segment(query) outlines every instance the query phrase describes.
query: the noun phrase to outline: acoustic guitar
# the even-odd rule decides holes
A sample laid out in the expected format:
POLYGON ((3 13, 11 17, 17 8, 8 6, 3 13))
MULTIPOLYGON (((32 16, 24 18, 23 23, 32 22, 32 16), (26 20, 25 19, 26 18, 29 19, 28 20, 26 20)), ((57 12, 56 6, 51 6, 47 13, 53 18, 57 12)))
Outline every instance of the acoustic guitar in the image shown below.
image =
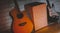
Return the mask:
POLYGON ((13 17, 12 28, 13 33, 32 33, 33 31, 33 25, 32 21, 28 18, 25 12, 22 12, 20 11, 17 3, 16 0, 14 0, 15 4, 15 8, 10 12, 10 15, 13 17))
POLYGON ((47 8, 48 16, 48 22, 49 20, 48 24, 50 25, 50 23, 53 23, 54 21, 54 23, 58 21, 59 17, 59 16, 55 9, 53 8, 55 8, 53 2, 51 7, 49 0, 46 0, 47 4, 47 8))

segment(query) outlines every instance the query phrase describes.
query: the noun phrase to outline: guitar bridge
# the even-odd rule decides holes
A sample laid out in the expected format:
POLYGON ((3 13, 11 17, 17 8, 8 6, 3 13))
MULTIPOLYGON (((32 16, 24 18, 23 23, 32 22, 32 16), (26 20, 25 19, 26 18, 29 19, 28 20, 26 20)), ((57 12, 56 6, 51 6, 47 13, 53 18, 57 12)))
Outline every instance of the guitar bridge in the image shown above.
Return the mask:
POLYGON ((23 26, 26 25, 26 22, 22 22, 24 23, 20 23, 19 26, 23 26))

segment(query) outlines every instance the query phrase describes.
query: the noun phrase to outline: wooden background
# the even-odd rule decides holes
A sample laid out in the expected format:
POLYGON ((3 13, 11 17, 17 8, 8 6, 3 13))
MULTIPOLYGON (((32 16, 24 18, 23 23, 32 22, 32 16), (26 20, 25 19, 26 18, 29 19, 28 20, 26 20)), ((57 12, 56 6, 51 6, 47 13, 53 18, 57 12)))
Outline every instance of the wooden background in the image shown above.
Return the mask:
POLYGON ((12 20, 9 14, 9 13, 13 8, 14 6, 10 3, 12 3, 12 0, 8 1, 10 0, 0 0, 0 33, 5 33, 5 32, 9 33, 6 31, 10 31, 11 27, 12 20))

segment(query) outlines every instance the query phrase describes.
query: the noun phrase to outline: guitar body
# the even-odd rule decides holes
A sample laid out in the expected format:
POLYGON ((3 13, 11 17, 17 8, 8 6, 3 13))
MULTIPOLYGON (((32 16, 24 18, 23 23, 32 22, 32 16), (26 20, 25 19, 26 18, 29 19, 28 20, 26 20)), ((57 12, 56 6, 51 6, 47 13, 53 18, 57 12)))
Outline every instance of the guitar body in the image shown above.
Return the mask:
POLYGON ((15 7, 10 13, 13 18, 12 29, 14 33, 31 33, 33 30, 33 26, 32 22, 27 16, 24 11, 23 13, 22 11, 21 15, 18 11, 17 13, 17 9, 15 7), (18 16, 18 14, 19 14, 19 15, 18 16))

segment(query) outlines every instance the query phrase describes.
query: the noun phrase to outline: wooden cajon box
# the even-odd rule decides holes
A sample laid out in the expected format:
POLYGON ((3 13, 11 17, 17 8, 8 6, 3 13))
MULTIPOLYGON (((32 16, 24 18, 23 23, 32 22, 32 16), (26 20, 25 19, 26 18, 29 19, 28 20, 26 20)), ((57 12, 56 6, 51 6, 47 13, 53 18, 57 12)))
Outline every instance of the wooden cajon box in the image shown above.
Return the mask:
POLYGON ((47 17, 47 13, 46 4, 45 3, 33 2, 35 3, 31 3, 27 4, 24 6, 26 11, 27 11, 27 14, 32 21, 33 21, 35 28, 35 30, 38 30, 48 25, 47 17))

